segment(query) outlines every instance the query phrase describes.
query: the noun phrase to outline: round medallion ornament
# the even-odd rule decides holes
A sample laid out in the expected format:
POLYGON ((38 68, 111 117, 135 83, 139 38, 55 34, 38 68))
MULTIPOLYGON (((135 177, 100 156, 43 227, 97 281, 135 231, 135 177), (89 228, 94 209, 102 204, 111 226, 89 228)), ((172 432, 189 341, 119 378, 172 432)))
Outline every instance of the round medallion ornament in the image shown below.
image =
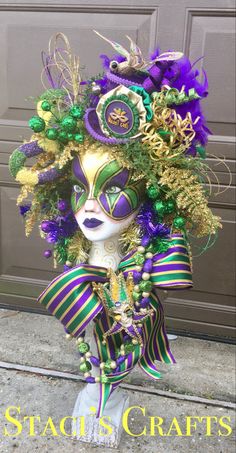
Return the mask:
POLYGON ((128 136, 129 132, 136 133, 139 125, 139 116, 136 108, 131 104, 126 96, 120 96, 119 98, 117 97, 113 100, 108 99, 107 103, 103 111, 103 117, 104 125, 108 131, 109 131, 114 135, 119 137, 124 135, 128 136))
POLYGON ((146 120, 146 110, 143 104, 142 97, 133 91, 125 87, 120 85, 102 97, 99 102, 96 110, 101 128, 104 134, 109 137, 124 138, 132 138, 136 137, 140 134, 139 130, 146 120))

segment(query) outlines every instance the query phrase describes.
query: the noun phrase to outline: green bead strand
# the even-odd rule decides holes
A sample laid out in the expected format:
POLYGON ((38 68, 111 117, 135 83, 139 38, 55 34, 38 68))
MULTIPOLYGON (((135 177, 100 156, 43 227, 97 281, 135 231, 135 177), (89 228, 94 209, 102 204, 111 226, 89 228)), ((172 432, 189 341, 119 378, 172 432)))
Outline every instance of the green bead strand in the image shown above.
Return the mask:
POLYGON ((78 349, 80 353, 84 354, 90 350, 90 347, 88 343, 82 342, 84 343, 80 343, 78 346, 78 349))
POLYGON ((92 368, 92 364, 91 366, 90 362, 86 361, 84 362, 82 362, 79 367, 80 371, 84 373, 85 373, 91 370, 92 368))
POLYGON ((138 265, 142 265, 144 263, 145 259, 144 255, 141 253, 136 253, 135 257, 134 255, 134 260, 137 266, 138 265))
POLYGON ((152 289, 153 285, 151 281, 148 281, 144 280, 140 282, 140 287, 141 291, 146 292, 150 292, 152 289))

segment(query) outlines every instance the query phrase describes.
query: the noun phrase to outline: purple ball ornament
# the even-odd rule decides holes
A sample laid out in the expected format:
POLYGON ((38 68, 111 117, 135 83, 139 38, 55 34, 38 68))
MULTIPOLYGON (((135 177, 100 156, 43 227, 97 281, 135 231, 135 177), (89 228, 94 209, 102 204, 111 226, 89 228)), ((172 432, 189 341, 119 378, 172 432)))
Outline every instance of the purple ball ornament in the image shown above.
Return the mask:
POLYGON ((29 205, 20 205, 19 208, 20 213, 22 216, 26 216, 24 215, 30 210, 31 206, 30 203, 29 205))
POLYGON ((45 250, 43 254, 46 259, 47 257, 47 259, 51 257, 52 255, 52 251, 50 249, 46 249, 48 250, 45 250))
POLYGON ((45 220, 44 222, 43 220, 40 226, 41 230, 45 233, 49 233, 56 225, 56 223, 48 220, 45 220))
POLYGON ((149 298, 146 297, 144 298, 140 301, 140 304, 141 308, 146 308, 150 303, 150 302, 149 298))
POLYGON ((126 359, 126 356, 122 356, 118 357, 116 361, 117 365, 119 365, 123 363, 126 359))
POLYGON ((153 265, 152 258, 151 260, 150 258, 146 260, 143 267, 143 272, 151 273, 153 265))
POLYGON ((56 232, 49 232, 46 237, 46 241, 49 243, 56 243, 58 240, 58 236, 56 232))
POLYGON ((59 200, 57 204, 57 207, 59 211, 63 212, 67 209, 68 205, 66 201, 64 200, 59 200))
POLYGON ((90 376, 85 379, 87 383, 92 383, 90 384, 95 383, 95 378, 91 376, 90 376))
POLYGON ((133 275, 134 283, 137 284, 138 284, 142 277, 142 276, 141 272, 135 271, 134 270, 133 275))
POLYGON ((150 239, 149 235, 145 235, 142 237, 141 244, 143 247, 147 247, 150 243, 151 239, 150 239))
POLYGON ((96 367, 99 367, 100 366, 100 362, 98 358, 94 356, 91 356, 90 359, 90 361, 92 364, 93 365, 96 367))
POLYGON ((130 335, 126 334, 123 336, 123 339, 125 343, 129 341, 130 339, 130 335))

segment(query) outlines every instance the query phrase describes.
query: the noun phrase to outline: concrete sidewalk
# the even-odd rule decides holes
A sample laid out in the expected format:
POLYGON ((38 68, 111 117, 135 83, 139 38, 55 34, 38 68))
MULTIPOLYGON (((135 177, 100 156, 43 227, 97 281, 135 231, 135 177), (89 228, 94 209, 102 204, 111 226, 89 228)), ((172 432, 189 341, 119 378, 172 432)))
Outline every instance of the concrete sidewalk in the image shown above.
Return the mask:
MULTIPOLYGON (((129 415, 129 426, 132 433, 141 433, 146 425, 146 434, 139 437, 134 437, 124 430, 118 452, 127 453, 146 453, 199 452, 230 453, 235 451, 234 435, 224 424, 234 427, 234 413, 233 406, 235 386, 235 348, 231 345, 181 337, 170 343, 178 364, 172 366, 160 365, 164 380, 156 382, 150 380, 137 368, 125 382, 130 396, 130 406, 140 406, 146 409, 145 417, 138 408, 129 415), (163 418, 163 437, 157 429, 154 435, 150 435, 150 416, 158 416, 163 418), (192 428, 191 436, 186 437, 186 417, 206 417, 197 420, 196 429, 192 428), (176 416, 178 426, 169 427, 176 416), (211 422, 211 434, 207 425, 211 422)), ((68 453, 83 452, 91 453, 95 451, 109 453, 113 450, 91 446, 62 435, 59 429, 59 422, 63 417, 71 415, 77 394, 84 385, 81 381, 77 381, 79 362, 74 343, 66 341, 60 323, 52 317, 4 310, 0 310, 0 380, 0 452, 43 452, 68 453), (22 431, 20 435, 4 436, 4 426, 10 434, 16 432, 18 427, 6 420, 5 413, 9 406, 21 407, 20 415, 11 411, 11 415, 22 422, 22 431), (38 415, 42 418, 35 425, 35 436, 29 436, 29 422, 23 422, 23 416, 38 415), (42 436, 48 417, 52 417, 57 433, 61 436, 53 436, 50 429, 42 436), (54 370, 54 377, 44 376, 49 370, 54 370), (27 367, 41 367, 40 374, 27 367)))

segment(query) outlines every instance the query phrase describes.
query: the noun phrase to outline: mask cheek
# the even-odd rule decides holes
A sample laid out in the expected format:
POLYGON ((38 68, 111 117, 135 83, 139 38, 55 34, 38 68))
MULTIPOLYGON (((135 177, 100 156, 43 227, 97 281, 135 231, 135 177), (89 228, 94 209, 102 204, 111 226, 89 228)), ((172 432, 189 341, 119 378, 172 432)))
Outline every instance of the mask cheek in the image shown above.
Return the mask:
POLYGON ((76 214, 82 207, 85 203, 87 198, 87 194, 85 192, 79 193, 74 191, 73 193, 72 191, 71 201, 71 205, 73 213, 76 214))
POLYGON ((102 193, 99 197, 98 201, 103 210, 105 211, 107 215, 116 220, 120 220, 128 217, 136 208, 132 210, 132 205, 130 200, 127 196, 123 190, 121 193, 114 195, 110 195, 102 193))

